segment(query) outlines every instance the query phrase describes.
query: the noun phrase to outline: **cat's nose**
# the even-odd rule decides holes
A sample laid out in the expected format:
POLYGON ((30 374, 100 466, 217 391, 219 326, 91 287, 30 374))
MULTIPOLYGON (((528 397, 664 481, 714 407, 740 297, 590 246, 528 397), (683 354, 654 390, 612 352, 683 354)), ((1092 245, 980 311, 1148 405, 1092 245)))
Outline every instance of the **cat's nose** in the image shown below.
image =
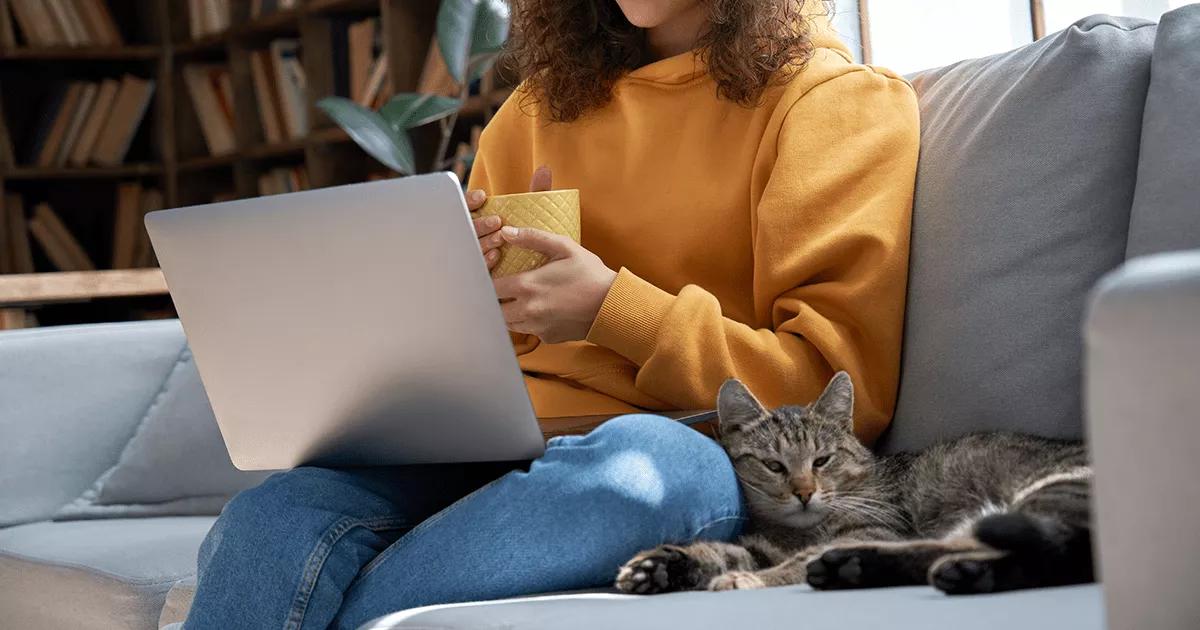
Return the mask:
POLYGON ((811 499, 813 492, 811 491, 797 491, 793 494, 799 499, 803 506, 807 506, 807 505, 811 499))

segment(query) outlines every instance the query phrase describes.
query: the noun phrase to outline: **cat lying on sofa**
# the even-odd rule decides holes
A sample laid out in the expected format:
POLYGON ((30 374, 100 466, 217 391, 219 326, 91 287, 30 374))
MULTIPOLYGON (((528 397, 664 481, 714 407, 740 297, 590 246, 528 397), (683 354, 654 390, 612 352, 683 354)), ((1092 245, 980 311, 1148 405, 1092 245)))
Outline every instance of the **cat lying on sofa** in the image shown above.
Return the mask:
POLYGON ((697 589, 726 590, 808 583, 819 590, 929 584, 949 594, 980 593, 1093 581, 1089 517, 1091 470, 1082 444, 1008 433, 975 433, 916 452, 877 457, 852 434, 853 385, 847 373, 838 373, 815 403, 767 411, 739 380, 729 380, 721 389, 718 404, 720 440, 733 462, 751 517, 746 531, 737 544, 701 542, 685 546, 665 545, 636 555, 620 569, 615 585, 624 592, 645 594, 697 589))

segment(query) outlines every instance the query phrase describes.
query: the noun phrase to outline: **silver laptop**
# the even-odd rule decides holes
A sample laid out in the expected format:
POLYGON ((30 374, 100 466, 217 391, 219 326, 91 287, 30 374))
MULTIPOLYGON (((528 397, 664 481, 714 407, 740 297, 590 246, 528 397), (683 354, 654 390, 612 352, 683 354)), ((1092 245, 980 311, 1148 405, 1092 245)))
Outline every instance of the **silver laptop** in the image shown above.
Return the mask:
POLYGON ((456 178, 443 173, 154 212, 146 216, 146 225, 233 463, 243 470, 282 469, 308 464, 345 466, 533 459, 543 454, 544 444, 456 178))

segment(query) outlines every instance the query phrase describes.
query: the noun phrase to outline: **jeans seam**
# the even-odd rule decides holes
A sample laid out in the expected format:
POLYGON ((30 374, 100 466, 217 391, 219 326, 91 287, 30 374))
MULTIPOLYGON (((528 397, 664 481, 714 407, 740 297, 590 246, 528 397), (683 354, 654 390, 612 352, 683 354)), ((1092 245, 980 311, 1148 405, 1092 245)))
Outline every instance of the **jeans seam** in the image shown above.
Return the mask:
POLYGON ((384 517, 372 519, 359 519, 351 517, 343 517, 328 527, 307 559, 286 621, 284 625, 284 630, 299 630, 303 622, 311 596, 324 564, 333 546, 343 538, 345 534, 356 527, 361 527, 374 531, 382 531, 401 528, 407 523, 407 519, 400 517, 384 517))
POLYGON ((489 488, 505 478, 508 474, 504 474, 471 492, 422 522, 370 561, 360 572, 358 579, 363 579, 369 575, 389 557, 395 553, 397 549, 405 546, 405 541, 414 535, 434 525, 475 495, 489 488))

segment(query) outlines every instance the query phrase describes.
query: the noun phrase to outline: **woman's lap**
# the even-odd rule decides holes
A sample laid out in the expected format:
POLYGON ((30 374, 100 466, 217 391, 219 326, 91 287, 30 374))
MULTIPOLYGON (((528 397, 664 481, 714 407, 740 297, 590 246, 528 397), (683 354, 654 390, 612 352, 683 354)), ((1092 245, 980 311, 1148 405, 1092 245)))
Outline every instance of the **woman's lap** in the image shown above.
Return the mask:
POLYGON ((528 470, 513 471, 486 484, 500 473, 500 468, 451 466, 353 470, 300 469, 276 476, 232 502, 201 551, 200 584, 188 628, 214 627, 249 616, 267 627, 324 628, 336 614, 336 628, 353 628, 376 616, 415 606, 600 586, 610 583, 619 564, 639 550, 666 542, 732 538, 740 527, 741 509, 736 480, 720 446, 690 429, 657 416, 636 415, 613 419, 588 435, 555 440, 528 470), (443 511, 436 510, 485 483, 482 487, 443 511))

